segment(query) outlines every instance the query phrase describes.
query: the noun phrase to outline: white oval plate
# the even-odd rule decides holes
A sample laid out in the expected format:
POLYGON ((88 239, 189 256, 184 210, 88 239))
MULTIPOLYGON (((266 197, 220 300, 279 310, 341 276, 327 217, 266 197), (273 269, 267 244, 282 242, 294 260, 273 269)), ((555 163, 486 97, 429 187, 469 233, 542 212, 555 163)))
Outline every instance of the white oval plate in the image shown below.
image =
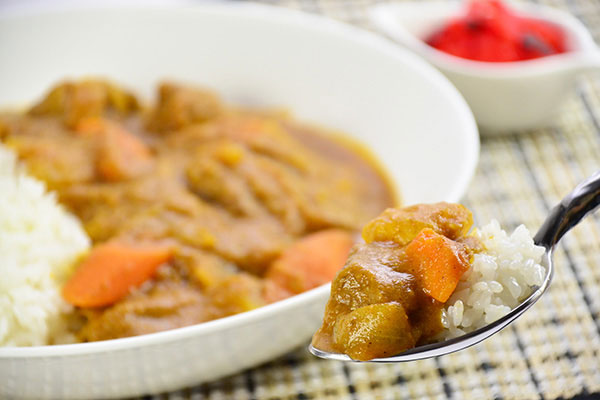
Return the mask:
MULTIPOLYGON (((103 75, 121 82, 149 97, 158 80, 168 78, 212 87, 233 103, 290 108, 299 119, 342 130, 371 146, 401 190, 404 203, 460 200, 473 174, 479 151, 478 133, 471 112, 460 95, 442 75, 415 56, 374 35, 328 19, 266 6, 236 4, 187 7, 77 10, 40 14, 2 16, 0 20, 0 107, 31 102, 57 80, 85 75, 103 75)), ((264 362, 306 342, 319 325, 330 285, 325 285, 308 292, 250 312, 194 326, 137 337, 92 343, 24 348, 0 348, 0 397, 63 398, 123 397, 166 391, 215 379, 264 362)))

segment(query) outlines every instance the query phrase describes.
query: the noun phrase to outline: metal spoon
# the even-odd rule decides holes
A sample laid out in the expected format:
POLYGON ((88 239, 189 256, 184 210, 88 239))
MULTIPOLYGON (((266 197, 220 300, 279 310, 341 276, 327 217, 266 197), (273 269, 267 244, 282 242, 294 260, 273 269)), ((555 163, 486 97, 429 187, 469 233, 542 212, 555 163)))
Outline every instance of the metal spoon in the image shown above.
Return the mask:
MULTIPOLYGON (((377 358, 369 361, 386 363, 413 361, 440 356, 459 351, 474 345, 493 335, 508 325, 530 308, 543 294, 549 287, 554 271, 552 260, 552 254, 554 247, 564 234, 580 222, 583 217, 600 205, 600 170, 582 182, 557 205, 553 208, 534 238, 534 243, 547 248, 541 261, 547 272, 542 285, 538 288, 520 304, 505 316, 479 329, 459 337, 444 341, 417 347, 394 356, 383 358, 377 358)), ((327 359, 346 361, 355 361, 345 354, 331 353, 320 350, 310 345, 309 350, 313 355, 327 359)))

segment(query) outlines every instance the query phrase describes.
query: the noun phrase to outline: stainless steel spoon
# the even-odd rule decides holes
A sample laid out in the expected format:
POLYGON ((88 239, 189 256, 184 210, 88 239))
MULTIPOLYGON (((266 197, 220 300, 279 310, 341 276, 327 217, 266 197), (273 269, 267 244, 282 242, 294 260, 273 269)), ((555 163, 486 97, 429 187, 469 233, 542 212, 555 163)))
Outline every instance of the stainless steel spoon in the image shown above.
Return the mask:
MULTIPOLYGON (((530 308, 543 294, 549 287, 554 271, 552 260, 552 254, 554 247, 564 234, 580 222, 583 217, 600 205, 600 171, 597 172, 582 182, 557 205, 553 208, 534 238, 535 243, 546 248, 542 263, 547 272, 542 285, 538 288, 520 304, 505 316, 486 326, 462 336, 441 342, 420 346, 391 357, 372 359, 371 362, 380 362, 384 363, 412 361, 445 355, 473 346, 496 333, 508 325, 530 308)), ((313 355, 327 359, 346 361, 355 361, 345 354, 331 353, 320 350, 310 345, 309 350, 313 355)))

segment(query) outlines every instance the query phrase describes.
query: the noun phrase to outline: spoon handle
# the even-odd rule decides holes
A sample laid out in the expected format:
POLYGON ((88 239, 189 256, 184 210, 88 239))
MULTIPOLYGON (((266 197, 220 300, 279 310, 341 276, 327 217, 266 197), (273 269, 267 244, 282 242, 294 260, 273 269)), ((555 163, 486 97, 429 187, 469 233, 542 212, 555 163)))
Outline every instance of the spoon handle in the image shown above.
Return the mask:
POLYGON ((552 210, 534 237, 534 242, 549 249, 553 247, 569 230, 580 222, 583 217, 600 205, 600 170, 599 170, 582 182, 557 205, 552 210))

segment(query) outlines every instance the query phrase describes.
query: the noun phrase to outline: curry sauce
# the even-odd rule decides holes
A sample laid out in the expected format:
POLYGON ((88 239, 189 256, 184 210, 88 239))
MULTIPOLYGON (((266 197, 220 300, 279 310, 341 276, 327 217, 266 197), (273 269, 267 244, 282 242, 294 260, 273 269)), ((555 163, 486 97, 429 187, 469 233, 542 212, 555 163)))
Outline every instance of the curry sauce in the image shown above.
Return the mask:
POLYGON ((156 104, 147 107, 129 91, 106 81, 87 80, 57 84, 42 100, 24 113, 0 113, 0 140, 17 153, 31 175, 45 182, 58 196, 59 201, 78 217, 95 245, 63 292, 67 300, 77 306, 84 323, 76 330, 81 341, 101 340, 149 333, 189 325, 250 310, 328 282, 341 267, 360 227, 387 207, 395 205, 393 189, 363 153, 332 139, 326 132, 302 124, 280 114, 228 107, 211 91, 170 83, 160 84, 156 104), (107 280, 99 283, 94 276, 107 280))

